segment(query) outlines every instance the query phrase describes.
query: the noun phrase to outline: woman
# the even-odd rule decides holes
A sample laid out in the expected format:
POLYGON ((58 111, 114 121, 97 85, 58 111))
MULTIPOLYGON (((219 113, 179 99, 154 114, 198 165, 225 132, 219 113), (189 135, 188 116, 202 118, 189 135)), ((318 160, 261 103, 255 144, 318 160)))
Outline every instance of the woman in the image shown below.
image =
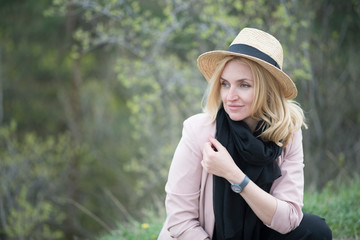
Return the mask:
POLYGON ((193 116, 185 121, 182 136, 173 158, 166 186, 166 202, 167 218, 158 239, 247 239, 332 239, 331 231, 323 219, 313 215, 302 213, 303 199, 303 156, 301 127, 306 126, 302 109, 293 101, 297 94, 297 89, 291 79, 282 71, 283 53, 281 45, 273 36, 260 30, 245 27, 238 35, 226 51, 213 51, 202 54, 198 59, 198 67, 209 83, 204 113, 193 116))

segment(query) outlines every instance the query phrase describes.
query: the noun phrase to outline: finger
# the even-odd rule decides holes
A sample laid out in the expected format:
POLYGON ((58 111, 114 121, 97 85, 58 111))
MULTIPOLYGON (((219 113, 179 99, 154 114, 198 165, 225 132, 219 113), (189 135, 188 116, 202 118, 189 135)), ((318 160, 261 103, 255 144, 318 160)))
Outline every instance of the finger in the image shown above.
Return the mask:
POLYGON ((204 144, 203 153, 204 153, 208 154, 212 152, 214 152, 214 150, 212 146, 212 143, 211 142, 207 142, 204 144))
POLYGON ((213 138, 215 137, 210 136, 209 135, 209 140, 213 147, 214 147, 218 150, 219 150, 224 147, 222 145, 217 139, 213 138))

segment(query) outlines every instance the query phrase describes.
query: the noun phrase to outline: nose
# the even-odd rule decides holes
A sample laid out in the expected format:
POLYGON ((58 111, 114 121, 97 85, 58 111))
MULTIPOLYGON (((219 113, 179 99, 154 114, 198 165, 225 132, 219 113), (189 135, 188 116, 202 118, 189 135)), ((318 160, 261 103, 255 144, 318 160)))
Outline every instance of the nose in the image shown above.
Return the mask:
POLYGON ((237 92, 235 87, 231 86, 228 92, 227 96, 227 100, 229 101, 233 101, 238 99, 239 97, 238 92, 237 92))

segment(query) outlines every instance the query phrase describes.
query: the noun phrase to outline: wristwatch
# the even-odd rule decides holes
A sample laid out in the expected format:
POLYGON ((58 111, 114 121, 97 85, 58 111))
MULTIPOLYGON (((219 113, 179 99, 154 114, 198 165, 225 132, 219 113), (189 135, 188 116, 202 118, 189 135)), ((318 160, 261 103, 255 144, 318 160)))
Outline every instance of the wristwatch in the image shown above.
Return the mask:
POLYGON ((244 180, 240 183, 232 183, 231 186, 232 191, 234 191, 234 192, 239 194, 239 193, 243 192, 242 191, 246 186, 249 183, 250 179, 249 180, 248 176, 245 175, 245 176, 244 180))

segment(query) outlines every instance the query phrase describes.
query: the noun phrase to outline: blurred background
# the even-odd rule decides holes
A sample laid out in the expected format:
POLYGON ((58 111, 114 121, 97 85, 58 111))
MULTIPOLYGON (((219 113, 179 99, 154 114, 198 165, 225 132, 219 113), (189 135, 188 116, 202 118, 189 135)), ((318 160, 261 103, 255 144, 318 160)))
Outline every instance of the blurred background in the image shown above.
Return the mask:
POLYGON ((186 118, 201 111, 201 101, 207 83, 196 68, 196 59, 201 53, 216 49, 226 49, 242 27, 255 27, 270 32, 280 40, 284 49, 284 70, 296 83, 299 93, 297 99, 305 111, 309 128, 303 132, 304 138, 306 188, 321 189, 329 184, 350 181, 359 175, 360 161, 360 0, 354 0, 276 0, 272 1, 258 0, 138 0, 0 0, 0 239, 79 239, 88 238, 116 228, 116 224, 141 218, 150 211, 164 218, 164 187, 173 153, 181 135, 182 123, 186 118))

